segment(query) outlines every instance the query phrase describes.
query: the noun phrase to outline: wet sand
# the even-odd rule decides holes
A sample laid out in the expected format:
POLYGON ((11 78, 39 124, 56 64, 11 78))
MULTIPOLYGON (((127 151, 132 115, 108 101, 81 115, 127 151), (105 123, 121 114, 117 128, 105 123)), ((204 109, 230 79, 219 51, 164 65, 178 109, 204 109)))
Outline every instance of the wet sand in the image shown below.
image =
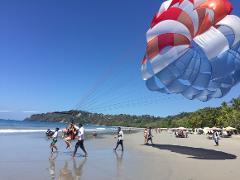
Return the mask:
POLYGON ((143 132, 127 135, 125 135, 125 149, 124 154, 120 151, 115 152, 112 150, 115 145, 116 140, 110 135, 105 135, 104 138, 91 139, 86 141, 85 144, 89 154, 88 158, 82 158, 80 148, 76 158, 71 158, 72 150, 65 150, 65 145, 60 138, 58 142, 59 152, 51 155, 49 148, 50 141, 44 138, 44 135, 40 133, 35 133, 11 135, 0 135, 0 140, 1 144, 0 149, 1 156, 0 161, 0 180, 31 179, 39 180, 56 179, 62 179, 69 180, 73 179, 90 180, 96 179, 101 180, 111 180, 115 179, 124 180, 147 180, 165 180, 169 179, 174 180, 191 180, 206 179, 210 180, 219 179, 227 179, 232 178, 237 179, 240 175, 239 167, 240 163, 240 138, 236 137, 229 139, 221 139, 219 147, 215 146, 212 140, 208 140, 205 136, 193 135, 186 139, 178 139, 169 133, 154 134, 154 141, 155 145, 151 146, 143 145, 143 132))

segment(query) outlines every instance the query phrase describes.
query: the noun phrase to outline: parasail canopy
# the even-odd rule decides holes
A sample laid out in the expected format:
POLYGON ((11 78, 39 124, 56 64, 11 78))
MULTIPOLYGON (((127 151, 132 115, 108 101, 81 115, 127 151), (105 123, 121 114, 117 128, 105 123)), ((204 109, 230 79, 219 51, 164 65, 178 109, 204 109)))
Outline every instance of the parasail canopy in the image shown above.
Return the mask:
POLYGON ((197 99, 201 101, 207 101, 213 98, 220 98, 227 94, 240 80, 240 18, 234 15, 230 15, 232 8, 231 3, 227 0, 169 0, 162 3, 161 7, 154 17, 146 34, 147 42, 147 46, 145 55, 142 61, 141 69, 143 80, 146 80, 146 85, 149 90, 169 94, 174 93, 183 95, 186 99, 197 99))

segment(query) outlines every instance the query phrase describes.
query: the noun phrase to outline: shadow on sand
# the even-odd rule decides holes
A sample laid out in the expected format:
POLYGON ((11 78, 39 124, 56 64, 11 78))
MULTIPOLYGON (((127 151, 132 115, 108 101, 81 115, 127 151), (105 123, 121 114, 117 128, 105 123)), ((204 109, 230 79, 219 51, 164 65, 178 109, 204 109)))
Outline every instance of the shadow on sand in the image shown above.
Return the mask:
POLYGON ((235 159, 238 157, 235 155, 231 154, 220 151, 212 150, 210 149, 198 148, 183 146, 175 145, 159 144, 156 144, 152 145, 148 145, 162 150, 170 150, 168 151, 191 156, 188 158, 207 160, 224 160, 235 159))

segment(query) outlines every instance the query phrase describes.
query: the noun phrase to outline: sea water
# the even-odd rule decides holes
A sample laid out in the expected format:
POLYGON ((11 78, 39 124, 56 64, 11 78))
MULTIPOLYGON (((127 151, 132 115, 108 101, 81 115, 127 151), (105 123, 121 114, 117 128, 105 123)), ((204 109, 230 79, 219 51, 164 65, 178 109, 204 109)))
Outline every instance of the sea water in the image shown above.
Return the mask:
MULTIPOLYGON (((53 122, 32 121, 25 121, 7 120, 0 120, 0 134, 6 134, 25 133, 29 133, 46 132, 47 129, 49 129, 53 130, 57 127, 61 129, 63 129, 67 127, 68 125, 67 123, 53 122)), ((89 124, 85 124, 87 125, 84 125, 86 133, 87 132, 95 132, 93 131, 100 132, 110 132, 115 130, 115 127, 103 126, 89 124)))

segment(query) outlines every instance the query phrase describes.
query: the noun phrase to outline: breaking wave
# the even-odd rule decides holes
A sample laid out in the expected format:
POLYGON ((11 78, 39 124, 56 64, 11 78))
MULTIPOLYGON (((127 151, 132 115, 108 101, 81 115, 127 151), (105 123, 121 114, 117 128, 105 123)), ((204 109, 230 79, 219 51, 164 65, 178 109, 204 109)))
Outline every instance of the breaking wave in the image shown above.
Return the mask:
POLYGON ((4 134, 17 133, 33 133, 42 132, 46 132, 46 130, 39 130, 33 129, 35 130, 31 129, 0 129, 0 134, 4 134))
MULTIPOLYGON (((0 129, 0 134, 4 134, 19 133, 34 133, 45 132, 48 130, 46 129, 0 129)), ((86 128, 85 131, 88 132, 92 132, 96 131, 97 132, 104 131, 108 130, 105 128, 86 128)), ((52 129, 53 131, 55 130, 53 129, 52 129)), ((61 133, 61 130, 60 131, 61 133)))

